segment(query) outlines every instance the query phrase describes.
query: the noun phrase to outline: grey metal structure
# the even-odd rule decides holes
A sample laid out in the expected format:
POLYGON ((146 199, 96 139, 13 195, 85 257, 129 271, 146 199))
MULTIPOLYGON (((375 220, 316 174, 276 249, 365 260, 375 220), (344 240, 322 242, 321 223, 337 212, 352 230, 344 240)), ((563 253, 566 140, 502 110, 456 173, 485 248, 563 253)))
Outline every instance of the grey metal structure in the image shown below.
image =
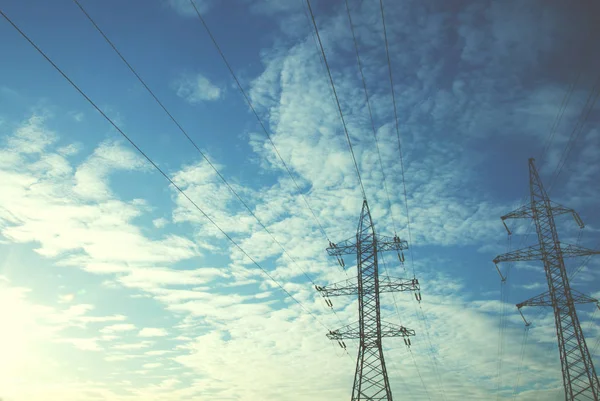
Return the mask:
MULTIPOLYGON (((378 267, 378 253, 385 251, 396 251, 402 262, 401 251, 408 248, 407 242, 395 237, 376 236, 367 201, 364 200, 355 240, 351 239, 337 244, 331 243, 327 251, 330 256, 335 256, 342 267, 345 266, 343 255, 357 255, 357 279, 334 284, 326 287, 317 286, 317 290, 327 297, 347 295, 358 295, 359 305, 359 321, 327 334, 328 338, 336 340, 345 348, 344 339, 359 339, 359 347, 351 401, 365 400, 392 401, 392 396, 382 346, 382 337, 405 337, 405 344, 410 345, 409 336, 414 336, 414 331, 402 326, 381 321, 379 293, 397 291, 419 291, 419 284, 417 279, 387 279, 380 283, 378 267)), ((420 293, 416 293, 416 298, 420 300, 420 293)))
MULTIPOLYGON (((580 228, 584 227, 582 220, 574 210, 554 203, 549 199, 535 166, 534 159, 529 159, 530 203, 500 218, 503 222, 507 219, 522 218, 532 218, 535 224, 539 244, 537 245, 500 255, 493 260, 495 264, 502 262, 542 260, 549 290, 517 305, 520 313, 523 306, 549 306, 553 307, 562 370, 562 374, 566 400, 599 400, 600 392, 600 385, 580 324, 575 307, 577 303, 597 303, 597 300, 571 289, 563 258, 599 254, 600 252, 573 245, 564 245, 560 243, 555 225, 554 216, 562 214, 572 214, 580 228)), ((504 222, 504 224, 510 236, 510 231, 504 222)), ((503 280, 505 279, 496 265, 503 280)), ((523 317, 527 326, 529 324, 523 317)))

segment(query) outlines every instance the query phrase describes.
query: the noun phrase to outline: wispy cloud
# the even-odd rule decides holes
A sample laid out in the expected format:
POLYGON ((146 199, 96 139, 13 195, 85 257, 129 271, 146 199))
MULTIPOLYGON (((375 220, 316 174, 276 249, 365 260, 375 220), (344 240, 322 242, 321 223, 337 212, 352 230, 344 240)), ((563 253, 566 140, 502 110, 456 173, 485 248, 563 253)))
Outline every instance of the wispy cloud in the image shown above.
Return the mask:
POLYGON ((158 229, 164 228, 169 222, 167 219, 163 218, 160 218, 153 220, 153 225, 158 229))
POLYGON ((214 101, 220 99, 222 96, 222 89, 211 82, 208 78, 198 72, 197 74, 181 74, 171 85, 171 86, 178 96, 191 104, 197 104, 206 101, 214 101))
POLYGON ((125 324, 119 324, 107 326, 101 329, 100 332, 103 333, 109 333, 122 332, 131 331, 136 329, 136 326, 132 324, 127 323, 125 324))
POLYGON ((138 336, 143 337, 163 337, 168 335, 168 333, 165 329, 159 328, 143 328, 138 334, 138 336))
MULTIPOLYGON (((20 391, 24 400, 58 399, 68 401, 162 399, 232 399, 237 401, 347 398, 355 363, 325 338, 325 329, 287 297, 174 189, 143 191, 154 177, 146 163, 126 144, 112 140, 70 142, 58 123, 41 112, 16 125, 1 124, 7 132, 0 153, 0 235, 17 249, 32 247, 40 259, 52 266, 45 271, 85 279, 95 297, 80 301, 67 286, 49 297, 54 306, 59 295, 70 302, 53 307, 38 305, 28 298, 31 291, 1 279, 0 300, 11 307, 0 310, 10 342, 1 343, 0 390, 16 377, 17 350, 28 350, 30 342, 62 347, 88 361, 82 366, 71 360, 58 386, 39 385, 37 394, 20 391), (85 370, 97 363, 109 366, 107 375, 99 368, 86 380, 85 370), (141 185, 124 185, 123 180, 133 180, 141 185)), ((539 140, 565 86, 540 74, 540 65, 556 65, 555 47, 573 37, 556 22, 557 10, 547 6, 537 26, 539 8, 514 2, 428 7, 417 1, 386 3, 398 102, 416 270, 423 287, 423 300, 419 306, 412 297, 382 297, 384 318, 416 329, 412 353, 433 400, 443 391, 449 399, 488 399, 496 394, 498 315, 510 306, 504 349, 504 384, 517 381, 522 323, 512 304, 501 303, 482 278, 470 274, 485 258, 491 276, 496 277, 488 257, 506 236, 498 219, 516 200, 488 182, 507 171, 504 148, 531 150, 523 144, 539 140)), ((284 32, 265 31, 258 61, 239 73, 277 148, 332 241, 353 236, 362 199, 326 75, 298 5, 266 0, 240 3, 284 32)), ((334 300, 335 317, 303 275, 303 271, 320 284, 338 281, 343 274, 325 256, 326 242, 271 145, 252 120, 240 120, 244 128, 235 132, 252 170, 223 156, 214 161, 252 210, 287 251, 286 255, 230 192, 207 163, 194 161, 182 152, 159 152, 160 162, 183 190, 317 319, 330 329, 356 320, 357 301, 351 298, 334 300)), ((351 2, 385 170, 381 172, 357 72, 343 4, 318 8, 317 17, 378 232, 407 236, 402 181, 378 7, 371 2, 351 2), (391 190, 391 206, 383 187, 383 172, 391 190)), ((555 343, 552 316, 542 316, 531 330, 529 347, 523 359, 521 400, 546 399, 560 386, 559 365, 548 347, 555 343)), ((394 393, 418 399, 427 397, 403 342, 385 342, 394 393)), ((173 91, 190 104, 222 99, 225 86, 199 74, 184 74, 170 84, 173 91)), ((598 154, 584 148, 579 169, 585 171, 577 185, 594 182, 598 154)), ((183 16, 193 15, 188 2, 171 0, 166 3, 183 16)), ((403 276, 403 268, 388 259, 390 275, 403 276)), ((153 151, 155 132, 139 141, 153 151)), ((597 131, 581 137, 585 144, 596 144, 597 131)), ((349 276, 356 272, 352 258, 346 258, 349 276)), ((528 274, 536 266, 520 265, 519 274, 528 274)), ((511 396, 513 387, 503 386, 500 395, 511 396)), ((37 354, 21 370, 35 366, 37 354)), ((522 292, 535 284, 511 287, 522 292)), ((568 110, 564 119, 571 121, 575 114, 568 110)), ((566 137, 560 134, 557 143, 564 145, 566 137)), ((204 13, 209 3, 198 2, 204 13)))

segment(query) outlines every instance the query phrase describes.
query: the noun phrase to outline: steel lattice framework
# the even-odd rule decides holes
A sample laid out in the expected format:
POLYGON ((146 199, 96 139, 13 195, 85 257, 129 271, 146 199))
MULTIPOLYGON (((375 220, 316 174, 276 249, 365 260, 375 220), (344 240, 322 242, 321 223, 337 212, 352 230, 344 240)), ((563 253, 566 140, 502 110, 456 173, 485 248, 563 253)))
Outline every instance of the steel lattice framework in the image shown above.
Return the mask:
POLYGON ((392 396, 382 346, 382 337, 404 337, 408 346, 411 342, 405 337, 414 336, 414 331, 401 326, 381 321, 379 293, 397 291, 420 291, 418 280, 394 279, 388 278, 380 283, 378 268, 378 252, 395 251, 399 253, 408 248, 407 242, 395 237, 376 236, 367 201, 364 200, 355 241, 349 240, 336 244, 331 243, 327 251, 329 255, 337 258, 340 265, 345 266, 342 256, 356 254, 357 260, 357 278, 325 287, 316 287, 325 296, 358 295, 359 305, 359 322, 328 333, 328 338, 341 342, 345 339, 359 339, 359 347, 351 401, 365 400, 392 401, 392 396))
MULTIPOLYGON (((562 370, 562 374, 566 400, 599 400, 600 386, 592 360, 589 353, 575 308, 575 303, 593 303, 598 301, 570 288, 569 280, 563 258, 596 254, 600 252, 573 245, 564 245, 560 243, 555 225, 554 216, 562 214, 572 214, 578 225, 583 228, 583 222, 574 210, 554 203, 549 199, 535 166, 534 159, 529 159, 530 197, 530 204, 522 207, 502 217, 503 223, 506 219, 517 218, 532 218, 535 224, 539 244, 534 246, 500 255, 494 259, 494 263, 513 261, 521 261, 542 260, 549 290, 544 293, 517 305, 520 313, 523 306, 549 306, 553 307, 562 370)), ((504 222, 510 236, 510 231, 504 222)))

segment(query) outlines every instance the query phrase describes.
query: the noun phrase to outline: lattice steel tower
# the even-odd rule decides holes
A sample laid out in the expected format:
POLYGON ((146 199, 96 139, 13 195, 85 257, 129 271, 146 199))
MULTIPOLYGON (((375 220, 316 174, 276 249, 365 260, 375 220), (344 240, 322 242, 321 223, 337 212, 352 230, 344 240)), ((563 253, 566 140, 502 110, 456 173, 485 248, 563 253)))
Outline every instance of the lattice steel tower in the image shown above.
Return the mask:
POLYGON ((553 216, 571 213, 581 229, 585 226, 575 210, 556 204, 549 199, 535 166, 534 159, 529 159, 530 203, 506 215, 501 218, 509 234, 511 233, 504 221, 511 218, 532 218, 535 224, 539 244, 497 256, 494 260, 496 264, 501 262, 542 260, 549 290, 546 292, 517 305, 520 313, 523 306, 549 306, 553 307, 562 370, 562 374, 566 400, 599 400, 600 386, 592 360, 589 353, 575 308, 575 303, 597 303, 598 301, 571 289, 563 258, 596 254, 600 252, 573 245, 560 244, 553 216))
MULTIPOLYGON (((364 200, 355 240, 350 239, 337 244, 331 243, 327 251, 330 256, 335 256, 342 267, 344 267, 343 255, 357 255, 357 278, 348 280, 325 287, 316 287, 325 296, 358 295, 359 305, 359 321, 327 334, 328 338, 337 341, 345 349, 344 339, 359 339, 359 345, 354 382, 351 400, 379 400, 392 401, 392 396, 382 346, 382 337, 405 337, 405 344, 410 345, 409 336, 414 336, 414 331, 401 326, 380 321, 380 293, 398 291, 419 291, 419 284, 417 279, 387 279, 380 282, 378 268, 378 252, 396 251, 402 263, 404 258, 402 251, 408 248, 406 241, 400 240, 397 236, 387 237, 376 235, 367 202, 364 200)), ((420 300, 420 294, 416 293, 417 300, 420 300)))

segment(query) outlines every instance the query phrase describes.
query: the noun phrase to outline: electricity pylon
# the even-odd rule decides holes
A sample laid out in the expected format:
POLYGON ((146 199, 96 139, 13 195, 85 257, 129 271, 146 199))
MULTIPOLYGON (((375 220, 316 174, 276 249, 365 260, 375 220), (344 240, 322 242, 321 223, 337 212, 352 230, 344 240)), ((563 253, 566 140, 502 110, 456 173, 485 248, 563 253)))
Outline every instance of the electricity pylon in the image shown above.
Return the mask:
MULTIPOLYGON (((325 287, 316 286, 318 290, 326 297, 348 295, 358 295, 359 307, 359 322, 328 332, 327 337, 338 342, 345 349, 344 339, 359 339, 359 347, 351 401, 370 400, 392 401, 392 396, 382 346, 382 337, 405 337, 405 344, 410 346, 409 336, 414 336, 414 331, 401 326, 381 321, 380 314, 380 293, 398 291, 419 291, 420 287, 417 279, 387 279, 380 283, 378 269, 378 252, 396 251, 401 262, 404 258, 402 251, 408 248, 407 242, 396 237, 376 236, 367 201, 364 200, 355 240, 350 239, 337 244, 331 243, 327 249, 328 255, 336 257, 341 266, 345 267, 343 255, 357 255, 357 280, 351 279, 325 287)), ((420 300, 420 293, 416 293, 417 300, 420 300)))
POLYGON ((585 341, 575 307, 577 303, 597 303, 597 300, 571 289, 563 258, 600 254, 599 252, 577 246, 560 244, 553 216, 571 213, 581 229, 585 226, 575 210, 551 202, 545 190, 534 163, 534 159, 529 159, 530 203, 506 215, 501 218, 510 236, 512 234, 504 220, 514 218, 532 218, 535 224, 539 244, 497 256, 494 261, 503 281, 505 280, 497 266, 499 262, 542 260, 549 290, 544 293, 519 304, 517 306, 526 324, 529 325, 521 311, 522 306, 549 306, 553 307, 562 370, 562 374, 566 400, 599 400, 600 387, 597 375, 585 341))

